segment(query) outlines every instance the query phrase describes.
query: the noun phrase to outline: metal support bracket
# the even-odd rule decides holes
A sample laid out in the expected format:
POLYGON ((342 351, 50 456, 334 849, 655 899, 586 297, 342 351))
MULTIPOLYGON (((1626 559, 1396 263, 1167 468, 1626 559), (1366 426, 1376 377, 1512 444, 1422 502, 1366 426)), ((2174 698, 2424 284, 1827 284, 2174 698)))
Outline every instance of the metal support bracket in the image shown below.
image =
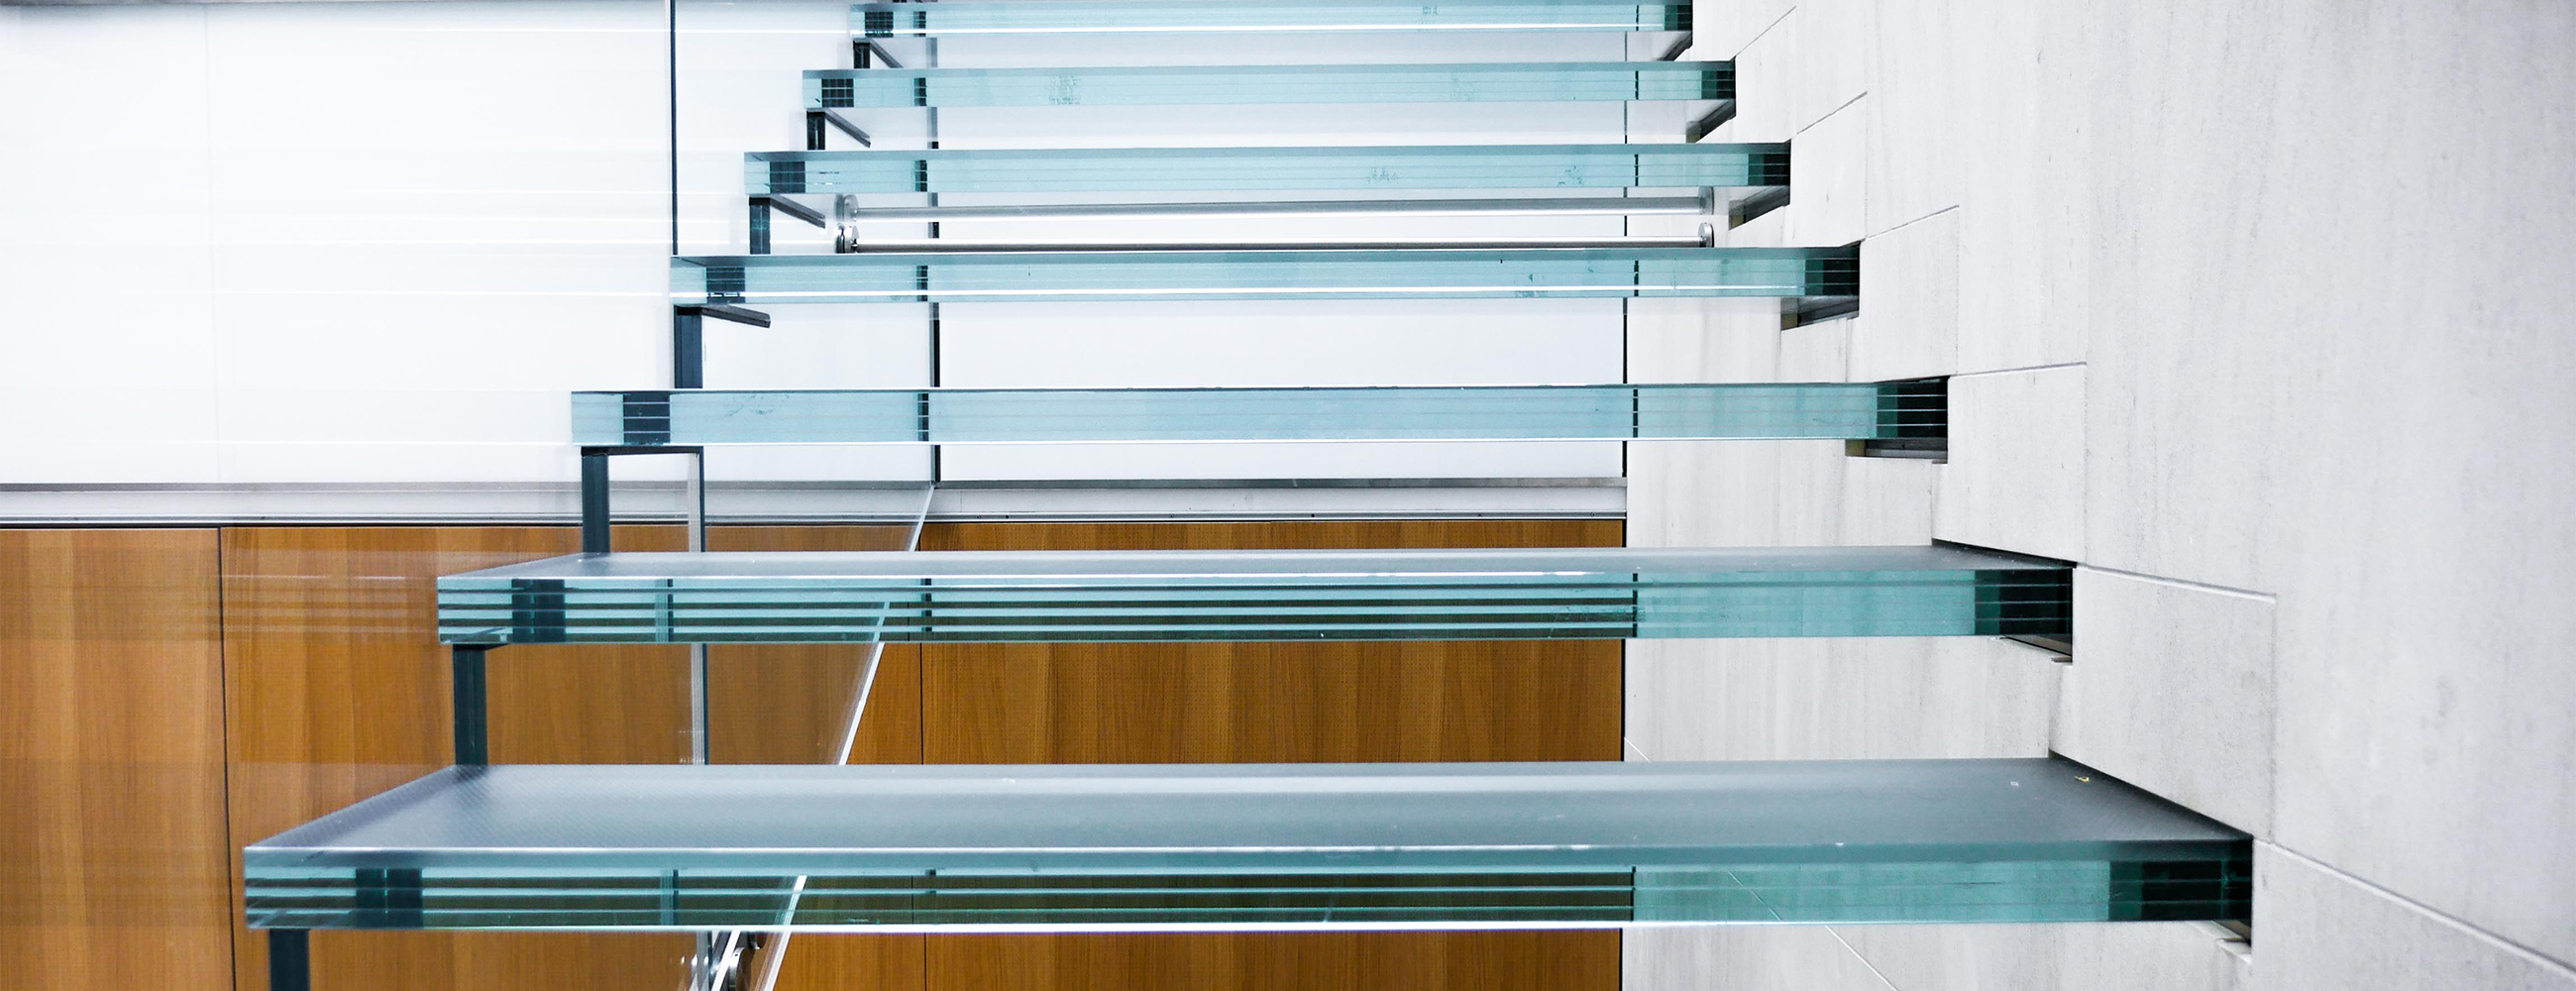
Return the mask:
POLYGON ((1785 185, 1759 188, 1729 205, 1727 212, 1729 228, 1737 227, 1788 204, 1790 200, 1790 188, 1785 185))
POLYGON ((681 317, 704 317, 756 327, 766 328, 772 326, 772 318, 767 313, 736 306, 721 304, 692 304, 675 307, 675 315, 681 317))
POLYGON ((268 929, 268 962, 270 991, 311 991, 309 940, 310 931, 305 929, 268 929))
POLYGON ((852 41, 853 55, 853 67, 859 69, 879 67, 901 69, 902 65, 887 50, 874 40, 859 38, 852 41))
POLYGON ((823 213, 791 199, 772 196, 756 198, 755 202, 762 203, 770 209, 783 213, 817 228, 828 229, 831 225, 823 213))
POLYGON ((774 213, 782 213, 816 227, 827 229, 831 226, 822 213, 788 198, 773 196, 756 196, 749 199, 749 253, 757 255, 769 254, 772 250, 771 228, 774 213))
POLYGON ((1684 142, 1696 143, 1736 116, 1736 102, 1730 99, 1721 102, 1706 114, 1690 123, 1685 130, 1684 142))
POLYGON ((773 325, 770 316, 763 312, 722 304, 674 306, 672 347, 673 389, 703 388, 704 321, 709 318, 763 328, 773 325))
POLYGON ((580 447, 581 470, 580 519, 582 541, 581 552, 585 554, 611 553, 611 532, 609 458, 622 455, 686 455, 696 458, 703 458, 703 447, 662 445, 616 446, 603 445, 580 447))
POLYGON ((453 752, 455 764, 473 766, 487 765, 489 761, 486 655, 493 648, 488 645, 456 644, 451 647, 451 668, 453 719, 453 752))
POLYGON ((839 130, 864 147, 873 147, 873 140, 864 130, 833 109, 809 108, 806 112, 807 134, 807 151, 825 150, 826 126, 839 130))

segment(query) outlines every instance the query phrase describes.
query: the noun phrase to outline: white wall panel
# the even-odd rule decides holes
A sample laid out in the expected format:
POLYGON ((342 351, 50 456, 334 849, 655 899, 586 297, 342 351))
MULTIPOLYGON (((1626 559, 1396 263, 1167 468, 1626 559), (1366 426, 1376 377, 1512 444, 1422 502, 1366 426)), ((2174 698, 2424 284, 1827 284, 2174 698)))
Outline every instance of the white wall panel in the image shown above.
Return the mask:
MULTIPOLYGON (((673 106, 663 5, 623 0, 263 5, 10 9, 0 123, 26 139, 0 151, 0 266, 28 338, 14 350, 30 385, 0 399, 0 416, 62 423, 0 438, 0 482, 563 482, 574 477, 562 397, 570 389, 660 387, 668 381, 666 277, 676 119, 680 247, 692 253, 744 251, 741 153, 803 146, 801 71, 848 66, 845 2, 682 3, 673 106)), ((944 380, 960 384, 1617 381, 1619 306, 1500 300, 1412 306, 1098 304, 1055 308, 1057 325, 951 307, 944 380)), ((1005 109, 947 112, 940 135, 948 146, 1621 141, 1620 105, 1484 105, 1005 109)), ((959 451, 959 477, 1617 475, 1616 446, 1483 444, 959 451)), ((1621 35, 1570 36, 1378 37, 1283 49, 1278 37, 987 39, 947 44, 943 65, 1585 60, 1622 58, 1621 35)), ((709 324, 710 386, 916 386, 932 377, 921 306, 781 308, 768 331, 709 324)), ((950 226, 947 237, 1050 239, 1617 236, 1617 217, 950 226)), ((926 453, 892 448, 719 450, 709 461, 716 479, 926 478, 926 453)), ((925 114, 861 112, 883 148, 919 145, 925 114)), ((823 233, 783 218, 775 226, 780 251, 829 250, 823 233)), ((619 477, 674 478, 677 458, 619 463, 619 477)))
POLYGON ((2274 601, 2268 597, 2083 568, 2074 575, 2077 655, 2063 679, 2052 749, 2257 836, 2271 836, 2274 818, 2272 753, 2276 717, 2274 601))
POLYGON ((2340 991, 2353 988, 2408 988, 2429 991, 2569 991, 2576 988, 2576 970, 2503 942, 2313 861, 2267 844, 2257 850, 2257 917, 2264 919, 2256 961, 2260 991, 2340 991))
MULTIPOLYGON (((1924 929, 1871 930, 1851 940, 1894 987, 2561 987, 2576 952, 2569 720, 2572 569, 2576 350, 2566 339, 2576 195, 2559 177, 2576 148, 2563 108, 2576 103, 2576 13, 2555 5, 1992 4, 1875 3, 1858 32, 1824 0, 1801 0, 1786 16, 1804 53, 1865 52, 1867 228, 1862 315, 1850 322, 1852 374, 1908 364, 1959 377, 1952 463, 1938 468, 1940 536, 2081 558, 2077 650, 2055 712, 2054 747, 2282 843, 2262 849, 2253 963, 2200 936, 2148 927, 2017 936, 1924 929), (1949 217, 1946 280, 1905 276, 1906 235, 1937 232, 1925 218, 1949 217), (1956 331, 1899 340, 1908 306, 1950 312, 1956 331), (2057 384, 2013 400, 1995 388, 2057 384)), ((1848 530, 1851 498, 1799 465, 1734 453, 1634 460, 1632 539, 1819 537, 1848 530)), ((1736 694, 1768 696, 1757 726, 1833 717, 1862 687, 1703 671, 1664 658, 1701 647, 1633 651, 1631 733, 1645 752, 1778 741, 1760 730, 1686 727, 1690 712, 1739 712, 1736 694)), ((1677 368, 1775 368, 1778 342, 1716 333, 1695 349, 1632 335, 1639 378, 1678 377, 1677 368)), ((1711 986, 1798 970, 1770 959, 1712 959, 1694 986, 1654 969, 1632 987, 1711 986)), ((1926 705, 1993 731, 2019 715, 1926 705)), ((1805 972, 1829 982, 1848 965, 1819 949, 1805 972)))
POLYGON ((1954 370, 1959 332, 1958 286, 1961 268, 1957 211, 1944 211, 1865 240, 1861 252, 1861 307, 1854 321, 1850 375, 1858 382, 1935 376, 1954 370))
POLYGON ((1791 172, 1792 203, 1783 208, 1785 242, 1792 246, 1838 246, 1858 242, 1868 233, 1864 183, 1867 99, 1850 103, 1797 132, 1792 143, 1791 172))
POLYGON ((212 412, 218 344, 210 310, 212 271, 207 99, 201 91, 206 69, 206 8, 168 7, 10 9, 0 44, 0 181, 0 295, 10 300, 7 341, 11 379, 0 406, 0 482, 215 482, 220 421, 212 412))
POLYGON ((1958 375, 1948 379, 1950 452, 1942 477, 1934 533, 1941 539, 2071 561, 2084 559, 2085 468, 2084 367, 2079 365, 2021 371, 1958 375))

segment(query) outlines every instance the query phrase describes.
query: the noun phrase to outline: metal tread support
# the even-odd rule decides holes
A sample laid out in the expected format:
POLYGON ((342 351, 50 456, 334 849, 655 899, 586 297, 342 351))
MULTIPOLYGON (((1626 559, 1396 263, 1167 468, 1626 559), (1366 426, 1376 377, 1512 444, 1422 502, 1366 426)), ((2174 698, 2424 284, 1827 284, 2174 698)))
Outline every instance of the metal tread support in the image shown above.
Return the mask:
POLYGON ((839 130, 864 147, 873 147, 873 139, 869 134, 835 110, 818 108, 806 110, 807 151, 826 150, 827 127, 839 130))
POLYGON ((451 659, 453 744, 454 763, 461 765, 489 765, 486 658, 491 647, 487 645, 452 645, 451 659))
POLYGON ((270 929, 268 933, 268 963, 270 991, 310 991, 309 929, 270 929))
MULTIPOLYGON (((581 552, 587 554, 606 554, 612 551, 612 542, 609 458, 622 455, 685 455, 693 460, 692 478, 702 474, 697 468, 703 464, 704 448, 696 446, 586 446, 580 449, 580 518, 581 552)), ((693 545, 702 542, 704 488, 702 480, 692 486, 697 491, 689 497, 693 545)))
POLYGON ((1685 130, 1684 141, 1691 143, 1698 142, 1736 116, 1736 109, 1734 100, 1729 100, 1710 111, 1705 115, 1689 124, 1685 130))
POLYGON ((853 65, 858 68, 872 68, 872 62, 879 63, 886 68, 902 68, 901 63, 876 41, 864 38, 853 38, 852 43, 853 65))
POLYGON ((831 224, 822 213, 786 197, 756 196, 749 199, 749 254, 769 254, 772 249, 771 226, 774 213, 783 213, 818 228, 830 230, 831 224))

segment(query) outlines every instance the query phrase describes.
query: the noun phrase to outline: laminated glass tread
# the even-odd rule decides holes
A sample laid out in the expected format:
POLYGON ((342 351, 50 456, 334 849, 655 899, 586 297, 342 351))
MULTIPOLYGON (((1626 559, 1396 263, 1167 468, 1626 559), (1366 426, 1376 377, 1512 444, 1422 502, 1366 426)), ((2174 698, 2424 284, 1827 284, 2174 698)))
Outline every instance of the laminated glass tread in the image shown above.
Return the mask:
POLYGON ((814 766, 488 766, 441 771, 245 849, 247 913, 253 927, 479 929, 779 929, 832 930, 1482 927, 1598 927, 1703 923, 2050 922, 2244 918, 2251 844, 2245 835, 2062 759, 1681 763, 814 766))
POLYGON ((1706 384, 1119 389, 644 390, 572 394, 573 439, 576 444, 635 447, 710 444, 1191 442, 1246 441, 1785 439, 1893 440, 1938 438, 1946 434, 1946 397, 1938 382, 1706 384))
POLYGON ((941 3, 861 3, 851 7, 850 32, 862 38, 917 38, 1094 33, 1271 32, 1370 33, 1404 31, 1552 31, 1682 32, 1691 30, 1691 5, 1685 0, 1646 2, 1599 0, 1477 0, 1431 3, 1415 0, 1057 0, 954 0, 941 3))
POLYGON ((1789 145, 1713 143, 1296 147, 969 149, 752 152, 745 155, 746 187, 750 194, 1016 194, 1067 192, 1237 192, 1315 190, 1595 189, 1787 186, 1789 145))
POLYGON ((672 298, 675 305, 894 302, 1035 302, 1234 299, 1757 297, 1814 299, 1854 297, 1858 292, 1858 254, 1855 248, 1747 248, 1723 247, 1539 248, 1457 250, 1409 248, 1250 250, 1147 249, 1143 250, 896 251, 831 254, 690 256, 671 259, 672 298))
POLYGON ((1723 105, 1736 99, 1732 62, 1617 62, 967 68, 887 68, 807 70, 802 79, 808 109, 934 107, 992 107, 1379 103, 1680 101, 1723 105))
POLYGON ((2063 634, 2069 630, 2070 570, 2060 563, 1939 546, 1696 549, 1493 549, 1353 551, 1137 551, 638 553, 562 556, 444 577, 437 581, 440 640, 468 644, 671 642, 1030 642, 1440 640, 2063 634))

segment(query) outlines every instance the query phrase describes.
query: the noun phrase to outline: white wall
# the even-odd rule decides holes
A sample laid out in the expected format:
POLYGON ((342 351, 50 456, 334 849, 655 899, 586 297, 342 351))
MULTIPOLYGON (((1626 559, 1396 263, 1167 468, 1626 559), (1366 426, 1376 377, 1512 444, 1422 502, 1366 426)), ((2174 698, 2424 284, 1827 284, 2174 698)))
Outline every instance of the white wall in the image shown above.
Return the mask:
POLYGON ((1630 651, 1630 756, 1663 759, 2067 754, 2258 835, 2255 938, 2249 955, 2193 925, 1775 930, 1631 935, 1631 988, 2576 988, 2576 775, 2576 668, 2568 667, 2576 500, 2576 340, 2564 332, 2576 295, 2576 187, 2568 183, 2576 12, 2555 4, 1914 3, 1892 0, 1711 1, 1699 7, 1698 56, 1739 60, 1743 116, 1717 139, 1796 139, 1793 205, 1737 232, 1740 244, 1829 243, 1866 235, 1861 316, 1786 332, 1754 308, 1684 304, 1636 325, 1631 344, 1639 379, 1954 376, 1952 456, 1946 465, 1847 459, 1826 445, 1640 446, 1631 457, 1634 543, 1861 543, 1941 538, 2081 561, 2073 664, 2005 643, 1635 643, 1630 651))
MULTIPOLYGON (((11 388, 0 397, 0 485, 363 483, 520 486, 573 480, 566 390, 665 386, 671 159, 663 7, 634 0, 213 4, 11 8, 0 52, 0 293, 11 299, 11 388)), ((1618 381, 1617 302, 1481 300, 947 306, 942 358, 947 385, 1347 384, 1618 381)), ((741 153, 802 147, 801 70, 848 66, 846 2, 689 2, 678 9, 680 240, 690 254, 744 251, 741 153)), ((1619 140, 1622 108, 1598 105, 952 110, 942 122, 946 146, 1619 140)), ((1602 477, 1620 474, 1615 444, 1378 445, 954 448, 947 478, 1218 477, 1602 477)), ((782 307, 768 331, 711 323, 708 380, 716 387, 912 386, 929 380, 922 306, 782 307)), ((1618 35, 1571 38, 1340 39, 1282 54, 1277 39, 950 41, 943 65, 1618 58, 1618 35)), ((948 237, 1115 239, 1177 233, 1234 237, 1618 234, 1616 217, 1205 225, 948 225, 948 237)), ((928 456, 906 448, 723 449, 710 460, 715 479, 926 478, 928 456)), ((921 114, 862 112, 885 148, 921 140, 921 114)), ((781 219, 780 251, 829 250, 817 231, 781 219)), ((620 477, 675 477, 676 459, 625 459, 620 477)))

